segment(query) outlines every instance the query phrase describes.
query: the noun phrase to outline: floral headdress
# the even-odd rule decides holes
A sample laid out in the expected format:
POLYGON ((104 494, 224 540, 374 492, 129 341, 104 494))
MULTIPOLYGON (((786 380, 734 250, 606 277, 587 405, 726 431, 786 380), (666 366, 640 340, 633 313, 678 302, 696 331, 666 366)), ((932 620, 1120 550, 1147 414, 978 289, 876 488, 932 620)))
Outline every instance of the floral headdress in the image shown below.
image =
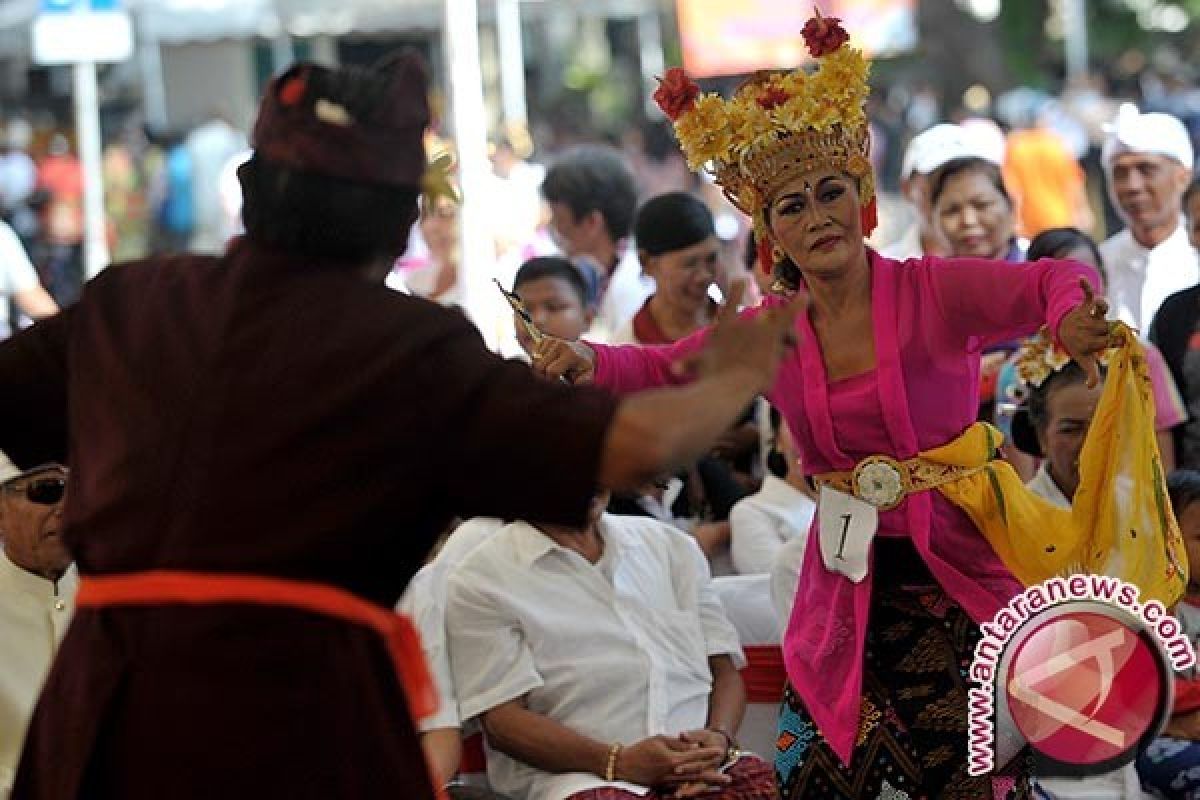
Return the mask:
POLYGON ((752 219, 764 269, 771 270, 774 264, 763 212, 772 194, 799 173, 822 165, 844 170, 859 181, 864 235, 870 234, 877 224, 874 179, 869 159, 870 145, 865 106, 869 93, 869 65, 861 51, 847 44, 849 37, 836 17, 823 17, 818 10, 801 31, 809 51, 819 64, 812 75, 799 68, 791 72, 758 72, 742 85, 728 102, 714 93, 703 93, 680 67, 668 70, 653 97, 671 121, 690 168, 710 172, 729 200, 752 219))
MULTIPOLYGON (((1043 327, 1037 334, 1023 341, 1014 359, 1014 367, 1018 380, 1031 390, 1040 388, 1047 379, 1071 363, 1072 359, 1050 336, 1047 329, 1043 327)), ((1106 350, 1099 355, 1100 364, 1107 367, 1112 350, 1106 350)))

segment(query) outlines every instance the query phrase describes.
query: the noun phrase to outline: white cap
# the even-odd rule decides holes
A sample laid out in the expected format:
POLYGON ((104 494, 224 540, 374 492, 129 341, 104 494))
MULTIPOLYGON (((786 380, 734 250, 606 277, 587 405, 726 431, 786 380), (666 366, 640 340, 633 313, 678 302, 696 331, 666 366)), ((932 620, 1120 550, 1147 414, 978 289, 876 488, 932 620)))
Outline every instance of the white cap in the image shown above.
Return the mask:
POLYGON ((1007 149, 1007 137, 999 125, 992 119, 985 117, 972 117, 963 120, 960 124, 966 135, 969 148, 973 151, 969 156, 982 158, 998 166, 1003 167, 1005 161, 1007 149))
POLYGON ((1101 159, 1105 170, 1109 170, 1117 156, 1127 153, 1160 155, 1174 159, 1188 169, 1194 166, 1194 154, 1190 135, 1180 120, 1168 114, 1160 113, 1141 114, 1134 105, 1126 103, 1121 106, 1114 122, 1105 126, 1106 138, 1103 145, 1101 159))
POLYGON ((984 145, 977 136, 956 124, 938 124, 913 137, 906 150, 902 164, 901 178, 909 178, 913 173, 929 175, 950 161, 962 158, 981 158, 999 164, 992 150, 984 145))

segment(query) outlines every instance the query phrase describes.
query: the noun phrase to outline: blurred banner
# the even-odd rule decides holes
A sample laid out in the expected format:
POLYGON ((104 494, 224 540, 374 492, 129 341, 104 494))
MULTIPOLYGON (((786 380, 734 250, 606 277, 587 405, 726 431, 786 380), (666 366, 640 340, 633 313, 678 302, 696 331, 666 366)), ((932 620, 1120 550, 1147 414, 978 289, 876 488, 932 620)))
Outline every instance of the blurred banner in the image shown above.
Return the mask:
MULTIPOLYGON (((677 12, 683 49, 684 67, 693 77, 712 77, 742 74, 761 69, 792 68, 809 59, 799 32, 812 13, 812 4, 805 2, 784 3, 779 0, 677 0, 677 12)), ((854 42, 870 55, 887 55, 911 50, 916 44, 915 0, 824 0, 820 4, 823 15, 841 17, 854 42)))

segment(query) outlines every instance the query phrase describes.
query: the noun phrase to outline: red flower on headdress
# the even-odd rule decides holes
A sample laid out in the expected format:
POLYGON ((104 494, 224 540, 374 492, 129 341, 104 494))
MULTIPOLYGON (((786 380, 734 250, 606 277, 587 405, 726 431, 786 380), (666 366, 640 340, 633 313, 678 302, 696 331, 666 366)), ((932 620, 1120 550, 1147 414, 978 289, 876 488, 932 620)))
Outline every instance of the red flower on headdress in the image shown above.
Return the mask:
POLYGON ((771 87, 766 90, 762 96, 758 98, 757 102, 760 107, 767 111, 770 111, 784 104, 790 99, 790 95, 783 89, 778 87, 771 87))
POLYGON ((675 67, 668 70, 664 78, 657 78, 659 85, 653 95, 653 99, 672 122, 676 121, 680 116, 694 108, 696 99, 700 94, 700 87, 690 79, 682 68, 675 67))
POLYGON ((299 72, 294 76, 288 79, 280 88, 278 92, 278 96, 281 103, 285 106, 291 106, 296 104, 302 100, 307 89, 306 80, 306 76, 303 72, 299 72))
POLYGON ((814 17, 807 22, 801 32, 809 51, 813 57, 819 58, 835 51, 849 40, 849 35, 841 25, 841 18, 831 17, 823 17, 818 9, 814 8, 814 17))

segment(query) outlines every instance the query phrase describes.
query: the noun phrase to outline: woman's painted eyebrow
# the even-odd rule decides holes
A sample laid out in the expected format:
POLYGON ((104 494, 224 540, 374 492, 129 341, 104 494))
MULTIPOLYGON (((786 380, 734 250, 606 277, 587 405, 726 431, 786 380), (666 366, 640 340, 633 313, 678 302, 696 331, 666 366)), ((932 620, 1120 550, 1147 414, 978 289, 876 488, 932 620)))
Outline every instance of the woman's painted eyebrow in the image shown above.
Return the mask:
MULTIPOLYGON (((805 196, 805 191, 797 191, 788 193, 779 197, 775 202, 777 205, 791 199, 805 196)), ((823 178, 819 181, 816 188, 819 189, 827 183, 840 181, 841 179, 837 176, 830 175, 823 178)))

